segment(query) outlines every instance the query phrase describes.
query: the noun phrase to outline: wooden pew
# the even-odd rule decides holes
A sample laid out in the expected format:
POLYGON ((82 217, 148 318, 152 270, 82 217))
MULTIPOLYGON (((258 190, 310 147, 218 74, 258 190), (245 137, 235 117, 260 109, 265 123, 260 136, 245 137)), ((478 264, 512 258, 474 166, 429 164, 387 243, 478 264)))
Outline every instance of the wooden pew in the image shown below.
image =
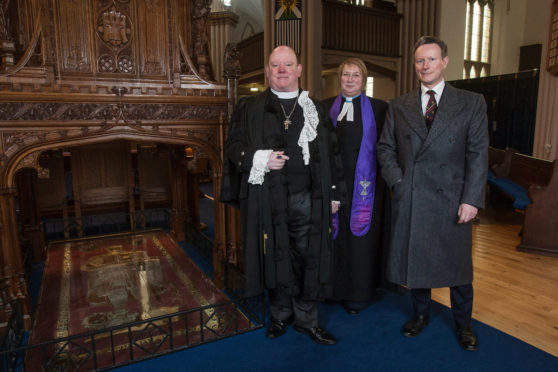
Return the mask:
POLYGON ((490 167, 488 182, 492 189, 496 189, 502 192, 514 201, 513 206, 519 210, 525 210, 527 205, 531 204, 532 200, 529 196, 528 191, 531 186, 540 187, 545 186, 549 183, 552 176, 554 167, 552 162, 547 160, 539 159, 519 153, 516 150, 510 149, 503 150, 493 149, 489 151, 489 162, 493 162, 490 167))
POLYGON ((521 243, 517 246, 518 250, 551 256, 558 257, 558 160, 553 161, 553 170, 550 182, 544 187, 531 185, 529 189, 529 196, 534 202, 526 207, 521 243))
POLYGON ((507 177, 510 173, 511 157, 518 151, 509 147, 504 150, 492 147, 488 147, 488 169, 492 171, 496 177, 507 177))
POLYGON ((509 166, 511 162, 511 157, 513 153, 517 152, 517 150, 509 148, 503 149, 498 149, 493 147, 489 147, 488 157, 489 159, 489 170, 490 170, 498 174, 509 174, 509 166))

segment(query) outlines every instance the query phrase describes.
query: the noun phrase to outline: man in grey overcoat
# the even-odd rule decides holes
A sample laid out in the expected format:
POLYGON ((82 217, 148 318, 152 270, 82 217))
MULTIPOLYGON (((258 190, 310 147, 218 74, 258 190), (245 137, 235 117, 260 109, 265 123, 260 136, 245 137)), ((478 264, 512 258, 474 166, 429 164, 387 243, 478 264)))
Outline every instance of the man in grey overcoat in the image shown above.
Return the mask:
POLYGON ((471 326, 473 297, 472 238, 472 221, 476 216, 479 208, 483 208, 487 170, 488 134, 485 100, 481 95, 455 88, 444 82, 443 73, 449 61, 446 44, 437 37, 424 36, 416 42, 414 58, 415 68, 422 87, 392 101, 389 106, 383 131, 377 146, 378 159, 381 165, 383 177, 392 191, 392 212, 391 243, 388 255, 387 274, 389 281, 406 286, 410 290, 414 313, 412 318, 402 328, 403 336, 416 337, 429 322, 430 314, 431 288, 450 287, 451 305, 459 344, 467 351, 477 350, 478 340, 471 326))

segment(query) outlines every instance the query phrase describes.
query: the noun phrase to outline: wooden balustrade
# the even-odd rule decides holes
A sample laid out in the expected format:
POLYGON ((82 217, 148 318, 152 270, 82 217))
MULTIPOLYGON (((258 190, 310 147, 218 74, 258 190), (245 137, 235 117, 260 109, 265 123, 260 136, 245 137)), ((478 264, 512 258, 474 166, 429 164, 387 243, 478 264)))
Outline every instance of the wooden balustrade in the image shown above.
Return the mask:
POLYGON ((240 63, 242 71, 242 74, 244 74, 263 68, 264 64, 264 33, 260 32, 242 41, 237 44, 237 49, 240 53, 240 63))
POLYGON ((323 38, 322 49, 342 50, 360 53, 393 57, 399 57, 400 23, 401 16, 392 11, 385 11, 372 8, 344 4, 337 1, 323 0, 323 38))

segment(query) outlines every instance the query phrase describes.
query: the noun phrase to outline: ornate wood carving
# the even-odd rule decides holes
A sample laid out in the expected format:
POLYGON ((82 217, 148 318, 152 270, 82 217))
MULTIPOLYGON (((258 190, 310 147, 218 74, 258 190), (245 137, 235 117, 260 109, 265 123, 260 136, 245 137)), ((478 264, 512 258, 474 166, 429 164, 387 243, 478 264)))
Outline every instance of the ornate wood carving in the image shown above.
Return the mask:
POLYGON ((28 155, 22 160, 17 164, 16 170, 24 168, 34 168, 37 172, 38 178, 43 179, 49 178, 50 172, 48 168, 41 167, 38 161, 41 153, 38 151, 32 153, 28 155))
POLYGON ((192 15, 193 37, 193 54, 198 66, 199 71, 202 77, 206 79, 209 79, 211 71, 210 70, 209 49, 208 24, 208 17, 212 0, 194 0, 194 6, 192 15))
MULTIPOLYGON (((3 121, 42 121, 46 120, 63 121, 85 121, 95 120, 99 122, 104 122, 117 119, 118 115, 117 104, 81 103, 77 104, 63 103, 25 103, 14 102, 10 103, 0 103, 1 125, 3 121)), ((126 112, 127 119, 135 121, 158 121, 156 122, 183 120, 218 120, 225 107, 217 107, 213 105, 198 105, 190 104, 186 105, 136 104, 123 104, 122 110, 126 112)))
MULTIPOLYGON (((0 331, 13 302, 28 299, 23 278, 23 262, 20 256, 17 219, 13 192, 9 191, 14 185, 15 173, 24 167, 37 169, 40 177, 52 176, 63 181, 64 164, 62 158, 56 160, 56 170, 47 162, 44 169, 39 163, 39 155, 66 148, 119 140, 191 145, 202 149, 210 159, 214 173, 220 172, 220 158, 228 99, 227 87, 209 81, 210 71, 207 17, 211 0, 0 0, 0 102, 0 311, 0 331), (9 39, 14 43, 15 50, 4 42, 9 39)), ((61 205, 66 218, 81 206, 77 202, 72 213, 65 203, 66 194, 53 193, 52 199, 40 201, 49 205, 61 205)), ((222 247, 226 238, 222 228, 217 227, 216 246, 222 247)), ((218 190, 220 178, 214 175, 213 180, 218 190)), ((218 279, 222 270, 217 266, 215 272, 218 279)), ((51 190, 62 189, 56 183, 51 190)), ((44 178, 37 183, 49 183, 44 178)), ((24 308, 23 313, 29 315, 29 310, 24 308)))
POLYGON ((225 48, 224 61, 224 74, 225 78, 230 79, 237 79, 241 76, 240 54, 235 43, 228 43, 225 48))
POLYGON ((91 73, 91 52, 89 48, 89 41, 92 36, 90 28, 83 26, 90 24, 89 17, 89 0, 77 0, 75 1, 57 1, 56 22, 60 30, 57 34, 59 38, 58 44, 60 49, 62 66, 63 71, 80 72, 87 72, 91 73))
POLYGON ((97 10, 97 36, 96 40, 99 72, 104 73, 111 73, 116 72, 129 74, 135 72, 136 64, 134 57, 135 53, 132 33, 132 25, 130 17, 130 1, 106 1, 100 0, 96 2, 97 10))
POLYGON ((146 32, 139 34, 139 47, 140 55, 145 56, 140 61, 140 73, 145 76, 152 75, 166 75, 168 71, 168 67, 169 55, 168 51, 169 27, 166 2, 161 0, 146 1, 145 6, 138 6, 138 25, 140 30, 155 30, 158 32, 146 32))

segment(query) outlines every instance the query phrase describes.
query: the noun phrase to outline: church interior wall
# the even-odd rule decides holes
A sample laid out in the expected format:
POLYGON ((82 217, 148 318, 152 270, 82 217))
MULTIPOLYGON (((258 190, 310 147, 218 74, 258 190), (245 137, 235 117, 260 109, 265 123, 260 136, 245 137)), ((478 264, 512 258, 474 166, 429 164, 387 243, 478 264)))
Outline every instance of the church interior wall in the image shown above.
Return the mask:
POLYGON ((239 42, 257 33, 264 31, 263 4, 263 0, 244 0, 241 2, 232 2, 230 9, 239 16, 239 21, 233 33, 232 38, 233 42, 239 42))
MULTIPOLYGON (((520 0, 511 2, 508 10, 507 2, 496 2, 494 11, 495 15, 493 30, 494 35, 492 53, 492 58, 491 75, 497 75, 517 72, 518 68, 520 51, 519 47, 523 45, 525 26, 524 22, 526 6, 525 1, 520 0)), ((530 3, 536 3, 531 0, 530 3)))
POLYGON ((374 98, 382 99, 383 100, 388 101, 396 97, 396 86, 395 81, 389 78, 381 76, 377 76, 379 77, 374 77, 374 81, 373 94, 374 98))
POLYGON ((463 73, 464 45, 465 15, 466 9, 466 5, 465 1, 446 0, 442 0, 440 6, 440 38, 444 40, 448 46, 449 63, 444 75, 447 81, 462 79, 463 73))
MULTIPOLYGON (((493 40, 491 56, 491 75, 500 75, 518 72, 520 47, 533 44, 542 44, 545 32, 544 16, 549 9, 544 1, 512 0, 514 1, 495 1, 494 6, 493 40)), ((447 42, 450 61, 444 77, 448 80, 459 80, 463 78, 464 38, 466 5, 465 1, 442 0, 440 4, 440 37, 447 42)))

